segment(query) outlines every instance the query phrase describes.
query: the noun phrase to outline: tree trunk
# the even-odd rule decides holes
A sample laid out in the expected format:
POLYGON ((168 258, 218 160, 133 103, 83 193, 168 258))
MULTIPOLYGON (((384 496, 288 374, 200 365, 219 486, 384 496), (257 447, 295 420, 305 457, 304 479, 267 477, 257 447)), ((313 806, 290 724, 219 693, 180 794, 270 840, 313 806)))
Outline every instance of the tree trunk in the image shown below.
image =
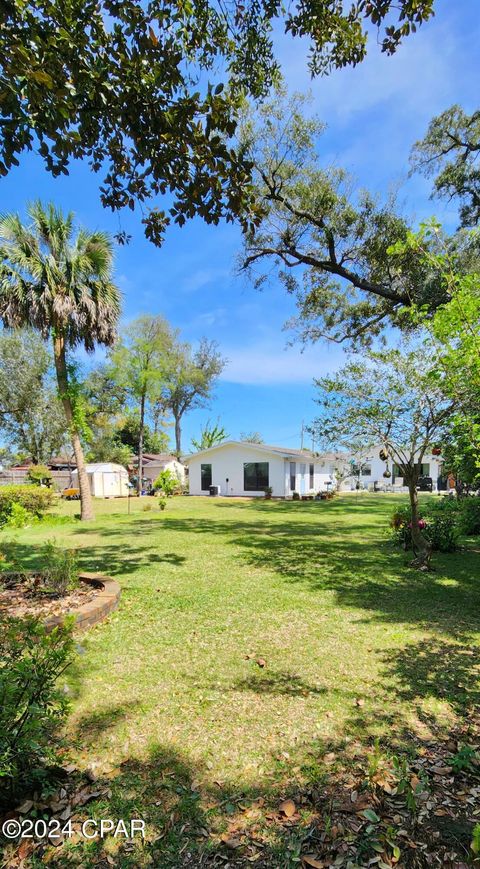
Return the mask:
POLYGON ((412 562, 412 566, 425 570, 429 569, 431 554, 431 546, 423 535, 419 526, 418 503, 418 494, 416 486, 417 480, 415 476, 408 479, 408 483, 411 511, 411 525, 412 547, 415 557, 412 562))
POLYGON ((143 454, 144 432, 145 401, 145 395, 142 393, 140 404, 139 442, 138 443, 138 468, 137 491, 140 497, 142 489, 143 467, 143 454))
POLYGON ((94 519, 92 499, 79 432, 75 424, 73 408, 68 390, 69 385, 66 361, 64 338, 56 336, 54 340, 54 357, 58 386, 60 395, 70 433, 73 450, 77 466, 78 484, 80 492, 81 510, 81 520, 90 521, 94 519))
POLYGON ((178 459, 181 455, 181 416, 175 416, 175 431, 176 453, 178 459))

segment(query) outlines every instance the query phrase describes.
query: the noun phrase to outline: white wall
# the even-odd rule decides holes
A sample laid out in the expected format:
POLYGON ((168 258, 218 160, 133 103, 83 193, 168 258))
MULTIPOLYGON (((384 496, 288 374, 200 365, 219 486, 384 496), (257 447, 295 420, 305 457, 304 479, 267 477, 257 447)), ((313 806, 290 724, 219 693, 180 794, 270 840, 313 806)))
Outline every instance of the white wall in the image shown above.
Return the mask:
MULTIPOLYGON (((403 478, 398 476, 393 477, 393 464, 390 458, 388 461, 388 469, 392 475, 389 479, 382 476, 386 469, 386 463, 379 458, 379 453, 382 448, 381 445, 370 449, 360 456, 355 456, 355 461, 367 462, 371 469, 371 474, 367 475, 361 474, 361 483, 363 487, 367 487, 372 486, 376 483, 381 486, 386 485, 392 485, 396 488, 403 487, 404 483, 403 478)), ((434 491, 436 488, 437 479, 440 474, 442 464, 442 460, 441 456, 434 456, 431 454, 426 454, 423 459, 423 464, 429 464, 430 468, 428 476, 432 478, 434 491)), ((340 488, 344 490, 354 489, 358 481, 358 473, 353 476, 348 478, 343 481, 340 488)))
POLYGON ((327 483, 333 483, 334 479, 332 475, 333 469, 328 462, 314 463, 314 487, 310 487, 309 471, 310 459, 306 456, 299 461, 298 457, 292 458, 296 465, 295 488, 290 489, 290 459, 285 460, 284 456, 255 449, 248 446, 227 445, 219 447, 210 453, 193 457, 188 461, 189 473, 189 492, 193 495, 206 495, 210 493, 201 490, 201 464, 212 464, 212 485, 219 486, 222 495, 239 496, 263 496, 263 491, 253 492, 244 490, 244 471, 243 466, 245 462, 269 462, 269 484, 272 488, 274 497, 288 497, 295 491, 305 494, 327 489, 327 483), (305 476, 302 484, 301 465, 305 465, 305 476))

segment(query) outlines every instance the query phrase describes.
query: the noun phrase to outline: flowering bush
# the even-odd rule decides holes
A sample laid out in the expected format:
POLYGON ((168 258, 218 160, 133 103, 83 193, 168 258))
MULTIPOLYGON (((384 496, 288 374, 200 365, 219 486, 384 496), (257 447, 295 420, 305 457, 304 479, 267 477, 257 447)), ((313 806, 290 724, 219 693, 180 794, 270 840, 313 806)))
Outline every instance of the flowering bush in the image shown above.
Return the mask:
MULTIPOLYGON (((459 510, 456 500, 450 499, 443 499, 423 504, 419 508, 419 526, 434 551, 451 552, 456 550, 460 533, 459 520, 459 510)), ((412 524, 411 509, 409 505, 397 508, 391 519, 392 539, 396 545, 400 545, 406 550, 412 548, 412 537, 411 532, 412 524)))

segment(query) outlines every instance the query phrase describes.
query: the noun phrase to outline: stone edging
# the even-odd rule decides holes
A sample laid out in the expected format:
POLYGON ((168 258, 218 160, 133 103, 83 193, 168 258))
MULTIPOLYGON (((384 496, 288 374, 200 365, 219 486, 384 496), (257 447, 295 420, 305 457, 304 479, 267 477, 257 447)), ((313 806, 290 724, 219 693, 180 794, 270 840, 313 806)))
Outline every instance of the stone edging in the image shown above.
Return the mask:
POLYGON ((77 609, 61 615, 49 617, 45 622, 46 630, 51 630, 63 622, 67 615, 73 615, 75 619, 74 629, 81 631, 91 627, 104 619, 117 608, 120 599, 121 587, 115 580, 109 577, 94 573, 82 573, 78 575, 80 580, 102 590, 94 598, 77 609))

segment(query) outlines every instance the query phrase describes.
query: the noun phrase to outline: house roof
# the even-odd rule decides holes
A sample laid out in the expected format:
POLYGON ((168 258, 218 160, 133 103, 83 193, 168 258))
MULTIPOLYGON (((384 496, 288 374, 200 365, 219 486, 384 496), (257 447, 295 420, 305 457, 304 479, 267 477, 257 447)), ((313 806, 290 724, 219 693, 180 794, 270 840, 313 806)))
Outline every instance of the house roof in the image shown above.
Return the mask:
MULTIPOLYGON (((125 468, 119 464, 106 462, 102 463, 100 462, 98 463, 89 463, 85 465, 86 473, 103 472, 107 473, 110 472, 122 472, 127 473, 125 468)), ((72 474, 76 474, 79 472, 75 469, 72 474)))
POLYGON ((176 456, 169 454, 158 454, 144 453, 143 457, 144 461, 150 463, 150 462, 155 463, 175 461, 178 461, 176 456))
POLYGON ((286 458, 290 457, 312 459, 318 459, 317 455, 309 450, 301 450, 285 447, 254 443, 243 441, 223 441, 221 443, 209 448, 190 455, 183 458, 183 463, 188 464, 192 459, 205 454, 209 454, 217 450, 230 446, 237 446, 251 449, 255 449, 260 452, 278 455, 286 458))

